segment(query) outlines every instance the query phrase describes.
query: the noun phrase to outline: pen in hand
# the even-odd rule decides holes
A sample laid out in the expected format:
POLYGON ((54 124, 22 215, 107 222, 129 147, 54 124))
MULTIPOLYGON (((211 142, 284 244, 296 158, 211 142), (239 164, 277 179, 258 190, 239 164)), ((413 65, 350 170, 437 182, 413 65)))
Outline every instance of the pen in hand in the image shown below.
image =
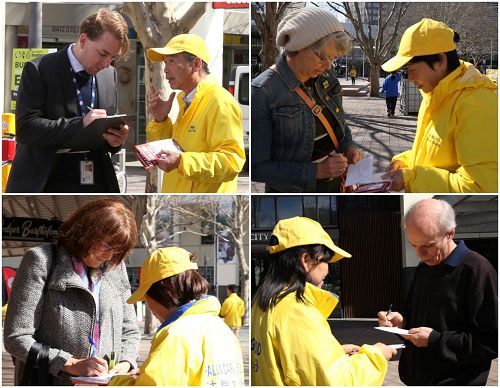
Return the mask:
POLYGON ((388 317, 387 319, 388 315, 392 312, 392 308, 393 306, 394 305, 390 304, 387 310, 386 317, 386 322, 388 321, 388 317))
POLYGON ((113 369, 115 366, 115 355, 114 351, 111 351, 109 363, 109 370, 113 369))
POLYGON ((89 336, 88 335, 88 340, 91 346, 91 356, 96 356, 97 352, 97 348, 95 343, 91 337, 89 336))

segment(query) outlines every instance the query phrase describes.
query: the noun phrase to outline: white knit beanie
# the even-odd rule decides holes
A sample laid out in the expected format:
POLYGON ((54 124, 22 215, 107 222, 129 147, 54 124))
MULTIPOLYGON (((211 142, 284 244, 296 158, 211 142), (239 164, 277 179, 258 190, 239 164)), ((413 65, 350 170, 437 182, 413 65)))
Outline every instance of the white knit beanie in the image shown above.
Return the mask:
POLYGON ((278 26, 276 42, 278 47, 283 47, 288 51, 297 51, 307 47, 331 33, 335 32, 344 31, 343 26, 332 13, 318 8, 302 8, 287 15, 281 20, 278 26))

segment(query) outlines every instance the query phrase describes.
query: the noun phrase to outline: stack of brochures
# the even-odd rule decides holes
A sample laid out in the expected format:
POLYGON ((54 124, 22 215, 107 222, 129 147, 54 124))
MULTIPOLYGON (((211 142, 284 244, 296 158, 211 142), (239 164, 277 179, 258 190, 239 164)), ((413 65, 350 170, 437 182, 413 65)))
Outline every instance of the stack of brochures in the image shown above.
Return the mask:
POLYGON ((157 165, 156 159, 159 158, 162 151, 173 151, 178 153, 182 153, 183 151, 182 147, 173 139, 165 139, 151 142, 134 146, 134 151, 138 159, 142 164, 146 170, 147 170, 157 165))

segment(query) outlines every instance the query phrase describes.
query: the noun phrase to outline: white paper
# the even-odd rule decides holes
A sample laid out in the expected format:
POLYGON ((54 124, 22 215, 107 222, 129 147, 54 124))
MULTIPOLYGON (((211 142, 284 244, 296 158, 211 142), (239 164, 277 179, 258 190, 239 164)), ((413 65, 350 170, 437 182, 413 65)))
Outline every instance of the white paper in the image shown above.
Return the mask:
POLYGON ((397 349, 404 349, 405 347, 405 345, 403 344, 392 344, 388 345, 390 348, 397 349))
POLYGON ((387 172, 381 172, 373 173, 373 156, 369 154, 369 156, 361 160, 355 164, 349 164, 347 172, 346 180, 345 185, 348 186, 359 184, 364 184, 377 183, 387 181, 391 179, 383 179, 382 176, 387 172))
POLYGON ((395 327, 384 327, 378 326, 373 328, 391 333, 398 334, 409 335, 409 334, 408 330, 395 327))
POLYGON ((348 186, 361 183, 371 178, 373 174, 373 156, 370 155, 354 164, 349 164, 346 178, 345 185, 348 186))
POLYGON ((77 377, 71 377, 72 384, 73 383, 77 383, 75 384, 82 383, 91 384, 98 385, 96 384, 103 385, 107 385, 111 379, 115 376, 117 375, 114 374, 104 374, 100 376, 90 377, 79 376, 77 377))

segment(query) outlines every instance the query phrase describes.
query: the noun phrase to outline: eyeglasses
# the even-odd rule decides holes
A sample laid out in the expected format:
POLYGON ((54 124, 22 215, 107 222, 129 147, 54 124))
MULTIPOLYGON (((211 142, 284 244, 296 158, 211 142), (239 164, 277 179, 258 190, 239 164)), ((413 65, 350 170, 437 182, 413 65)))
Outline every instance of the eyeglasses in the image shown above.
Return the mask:
POLYGON ((318 58, 321 62, 325 62, 329 64, 332 64, 338 57, 329 58, 325 53, 316 51, 316 50, 311 47, 309 47, 318 58))
POLYGON ((99 251, 106 253, 113 252, 114 254, 118 254, 123 252, 123 250, 116 248, 105 242, 102 242, 98 247, 99 251))

